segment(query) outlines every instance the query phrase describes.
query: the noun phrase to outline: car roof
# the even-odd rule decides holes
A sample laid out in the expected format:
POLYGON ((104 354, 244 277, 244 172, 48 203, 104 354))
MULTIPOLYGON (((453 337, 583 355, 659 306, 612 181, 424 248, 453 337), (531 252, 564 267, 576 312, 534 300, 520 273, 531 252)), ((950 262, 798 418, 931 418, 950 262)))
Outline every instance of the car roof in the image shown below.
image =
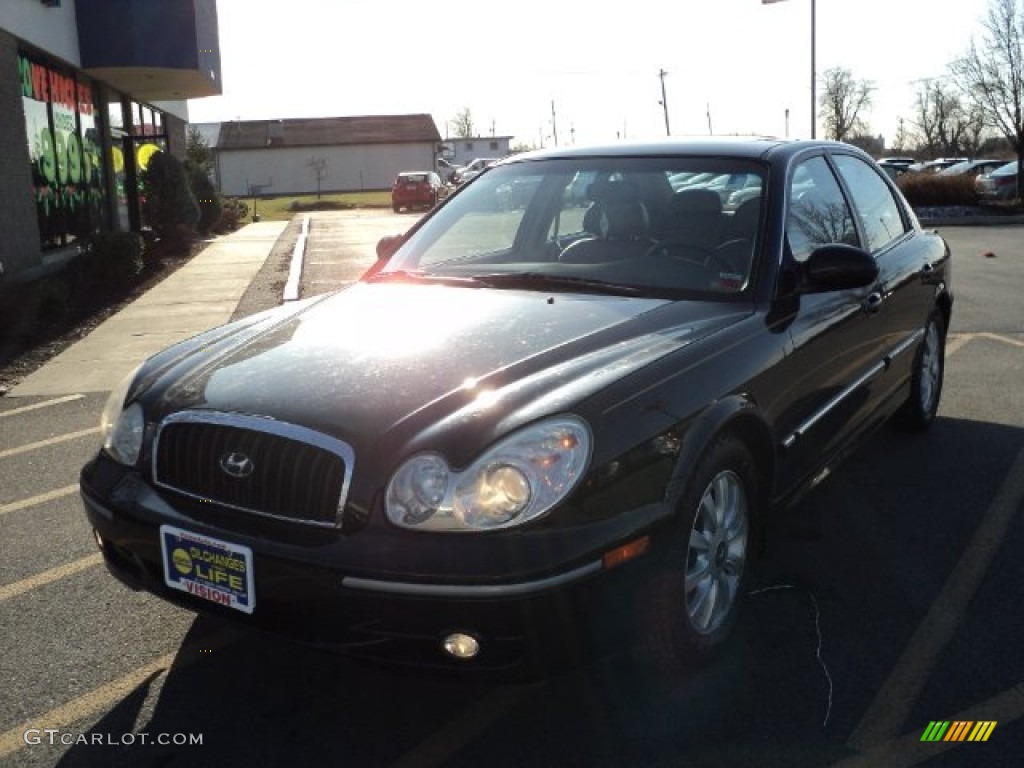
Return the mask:
POLYGON ((537 150, 516 155, 503 160, 501 164, 548 159, 575 159, 589 157, 639 157, 682 156, 728 157, 752 159, 767 159, 769 155, 794 155, 813 147, 848 150, 859 154, 858 148, 845 143, 821 140, 789 140, 772 137, 701 137, 697 138, 672 138, 650 141, 625 141, 602 145, 578 146, 537 150))

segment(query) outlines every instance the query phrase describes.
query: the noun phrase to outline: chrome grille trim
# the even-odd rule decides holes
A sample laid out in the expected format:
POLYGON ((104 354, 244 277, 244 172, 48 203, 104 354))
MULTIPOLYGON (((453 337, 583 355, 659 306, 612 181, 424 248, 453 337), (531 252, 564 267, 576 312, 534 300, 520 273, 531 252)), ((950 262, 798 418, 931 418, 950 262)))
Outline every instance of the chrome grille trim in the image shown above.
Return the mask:
POLYGON ((152 446, 151 469, 154 485, 200 501, 212 503, 220 507, 276 520, 323 528, 337 528, 341 526, 342 515, 349 491, 355 463, 354 450, 345 442, 311 429, 266 417, 224 412, 191 410, 173 413, 164 418, 158 425, 152 446), (338 457, 344 465, 341 487, 333 519, 329 521, 282 515, 249 507, 237 505, 191 492, 175 485, 161 480, 159 468, 161 441, 166 427, 180 424, 193 424, 232 428, 282 438, 311 446, 338 457))

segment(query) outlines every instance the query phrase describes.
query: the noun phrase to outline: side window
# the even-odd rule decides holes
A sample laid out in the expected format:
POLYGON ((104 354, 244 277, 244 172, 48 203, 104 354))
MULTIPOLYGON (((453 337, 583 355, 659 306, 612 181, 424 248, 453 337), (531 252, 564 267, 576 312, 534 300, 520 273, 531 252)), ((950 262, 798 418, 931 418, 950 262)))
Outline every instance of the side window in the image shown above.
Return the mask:
POLYGON ((798 261, 805 261, 816 247, 831 243, 859 244, 851 213, 837 180, 823 157, 818 156, 803 162, 795 170, 790 183, 786 235, 794 258, 798 261))
POLYGON ((847 185, 856 211, 867 238, 867 249, 874 253, 905 233, 907 227, 891 190, 875 170, 859 158, 847 155, 834 155, 834 159, 840 174, 847 185))

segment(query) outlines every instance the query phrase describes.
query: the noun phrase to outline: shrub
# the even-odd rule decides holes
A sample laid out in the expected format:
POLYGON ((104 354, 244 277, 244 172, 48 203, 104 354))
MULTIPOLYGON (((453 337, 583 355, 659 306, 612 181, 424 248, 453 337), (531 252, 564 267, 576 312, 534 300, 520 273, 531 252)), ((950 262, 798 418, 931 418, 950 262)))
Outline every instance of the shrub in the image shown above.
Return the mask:
POLYGON ((974 178, 966 175, 946 176, 928 173, 907 173, 898 177, 896 183, 912 207, 935 206, 973 206, 978 204, 978 197, 975 187, 974 178))
POLYGON ((94 286, 100 288, 119 288, 131 284, 144 269, 144 240, 138 233, 124 232, 110 232, 95 235, 87 242, 83 255, 77 260, 76 270, 79 281, 85 289, 94 286))
POLYGON ((158 151, 152 155, 142 177, 144 198, 142 208, 145 220, 161 240, 174 243, 184 243, 191 239, 200 217, 200 208, 189 186, 186 174, 181 163, 171 155, 158 151))
POLYGON ((199 216, 195 227, 201 234, 207 234, 214 230, 221 218, 222 212, 222 204, 218 194, 209 176, 199 165, 186 161, 185 168, 189 185, 199 207, 199 216))
POLYGON ((236 198, 227 198, 222 201, 222 208, 220 218, 212 230, 217 233, 222 233, 234 231, 238 228, 242 220, 248 216, 249 209, 247 204, 243 201, 236 198))
POLYGON ((66 276, 52 276, 43 279, 33 286, 37 304, 36 315, 38 320, 43 323, 47 323, 60 321, 71 314, 75 301, 72 289, 66 276))

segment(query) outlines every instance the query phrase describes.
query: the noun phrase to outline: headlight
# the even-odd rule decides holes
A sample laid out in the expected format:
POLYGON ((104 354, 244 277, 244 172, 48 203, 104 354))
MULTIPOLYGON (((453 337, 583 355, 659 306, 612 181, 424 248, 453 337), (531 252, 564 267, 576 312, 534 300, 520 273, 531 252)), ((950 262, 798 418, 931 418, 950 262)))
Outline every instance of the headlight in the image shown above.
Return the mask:
POLYGON ((101 432, 103 440, 103 449, 113 458, 123 464, 130 466, 135 464, 141 450, 144 428, 144 416, 140 405, 135 404, 124 410, 124 402, 138 369, 136 368, 124 378, 118 386, 114 388, 108 398, 101 417, 101 432))
POLYGON ((386 511, 390 521, 402 527, 436 531, 493 530, 521 525, 542 516, 571 492, 582 476, 590 457, 591 441, 589 430, 582 420, 567 416, 547 420, 527 427, 498 442, 460 473, 451 470, 443 458, 436 454, 420 454, 409 459, 393 475, 386 493, 386 511))

